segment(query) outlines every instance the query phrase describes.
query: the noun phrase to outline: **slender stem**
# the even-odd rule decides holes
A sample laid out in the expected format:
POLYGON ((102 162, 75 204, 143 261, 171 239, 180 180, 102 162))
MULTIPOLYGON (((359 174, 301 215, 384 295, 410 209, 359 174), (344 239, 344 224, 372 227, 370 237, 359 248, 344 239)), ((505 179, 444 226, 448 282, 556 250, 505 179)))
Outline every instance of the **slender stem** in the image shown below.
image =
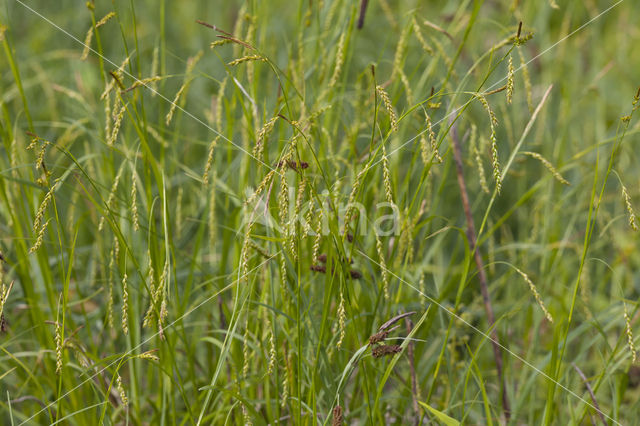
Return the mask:
POLYGON ((452 144, 456 168, 458 184, 460 188, 461 199, 467 222, 467 226, 466 235, 469 243, 470 249, 473 253, 478 272, 481 292, 489 325, 495 361, 499 379, 501 384, 501 394, 504 413, 507 423, 510 417, 510 407, 506 390, 506 383, 503 376, 503 365, 502 352, 499 343, 497 331, 495 327, 495 317, 490 299, 486 275, 482 258, 477 247, 477 236, 471 211, 464 175, 463 163, 462 161, 460 143, 457 132, 457 125, 455 122, 451 128, 451 132, 452 144))

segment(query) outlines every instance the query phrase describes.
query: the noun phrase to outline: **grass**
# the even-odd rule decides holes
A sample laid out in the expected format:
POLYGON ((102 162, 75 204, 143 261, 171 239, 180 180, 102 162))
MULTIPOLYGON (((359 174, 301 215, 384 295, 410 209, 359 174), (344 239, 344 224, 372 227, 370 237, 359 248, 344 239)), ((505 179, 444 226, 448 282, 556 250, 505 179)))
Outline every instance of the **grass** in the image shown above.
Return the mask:
POLYGON ((59 2, 5 0, 1 11, 0 216, 1 289, 0 418, 3 424, 349 424, 632 424, 640 407, 640 371, 636 357, 640 258, 635 210, 640 198, 636 75, 639 7, 632 2, 577 1, 451 2, 369 2, 323 1, 169 2, 165 1, 59 2))

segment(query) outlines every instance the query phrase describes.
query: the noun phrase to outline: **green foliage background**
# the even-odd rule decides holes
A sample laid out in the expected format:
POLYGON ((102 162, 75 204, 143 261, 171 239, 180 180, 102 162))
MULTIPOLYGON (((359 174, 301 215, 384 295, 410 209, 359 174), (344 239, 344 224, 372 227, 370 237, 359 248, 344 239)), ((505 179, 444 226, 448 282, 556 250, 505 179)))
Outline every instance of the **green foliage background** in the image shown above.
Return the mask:
POLYGON ((449 417, 466 424, 581 424, 591 420, 632 425, 640 408, 640 372, 635 357, 640 287, 640 255, 634 210, 640 203, 640 169, 637 108, 640 6, 634 1, 370 1, 362 29, 357 29, 360 1, 97 1, 1 1, 2 49, 0 56, 0 241, 5 329, 0 336, 0 420, 4 424, 211 424, 338 423, 337 405, 346 424, 428 424, 449 417), (468 192, 504 364, 503 379, 499 378, 477 268, 470 245, 452 147, 453 127, 461 144, 464 183, 468 192), (406 312, 414 312, 386 337, 385 345, 400 345, 398 355, 374 358, 368 340, 386 320, 406 312), (371 224, 389 211, 377 207, 387 200, 398 206, 398 234, 377 237, 371 224), (287 208, 325 226, 319 240, 303 223, 288 221, 287 208), (365 207, 345 228, 343 207, 351 200, 365 207), (490 123, 483 97, 497 118, 496 143, 492 148, 490 123), (509 79, 509 57, 513 64, 513 102, 507 103, 509 79), (93 30, 88 58, 81 59, 87 30, 93 30), (266 226, 261 218, 268 213, 279 226, 266 226), (97 29, 95 24, 111 11, 116 14, 97 29), (133 87, 135 82, 156 76, 161 79, 133 87), (382 94, 387 92, 393 115, 387 110, 382 94), (506 411, 501 394, 504 389, 511 409, 506 411), (225 35, 233 40, 212 48, 225 35), (514 39, 522 21, 521 44, 514 39), (502 177, 499 194, 493 174, 502 177), (277 165, 295 161, 296 169, 277 165), (326 254, 326 265, 313 255, 326 254), (221 32, 195 22, 214 24, 221 32), (325 265, 325 274, 310 268, 325 265))

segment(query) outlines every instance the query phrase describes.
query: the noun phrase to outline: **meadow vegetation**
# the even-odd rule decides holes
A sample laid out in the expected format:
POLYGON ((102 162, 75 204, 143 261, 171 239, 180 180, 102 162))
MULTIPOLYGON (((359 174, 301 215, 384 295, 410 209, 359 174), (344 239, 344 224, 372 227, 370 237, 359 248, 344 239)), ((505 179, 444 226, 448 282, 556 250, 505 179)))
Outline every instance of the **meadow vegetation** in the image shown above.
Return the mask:
POLYGON ((307 1, 78 1, 3 0, 0 15, 0 424, 363 424, 633 424, 640 409, 640 368, 636 350, 639 330, 640 260, 637 210, 640 206, 639 88, 640 5, 630 0, 396 1, 311 0, 307 1))

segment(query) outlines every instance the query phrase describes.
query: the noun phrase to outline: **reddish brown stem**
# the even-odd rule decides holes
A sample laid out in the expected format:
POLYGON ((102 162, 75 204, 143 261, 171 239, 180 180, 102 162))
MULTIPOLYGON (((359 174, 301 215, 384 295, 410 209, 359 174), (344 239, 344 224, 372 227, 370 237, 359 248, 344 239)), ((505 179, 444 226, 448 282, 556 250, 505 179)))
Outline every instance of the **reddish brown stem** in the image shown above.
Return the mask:
POLYGON ((495 327, 495 318, 490 299, 486 275, 482 258, 477 247, 477 236, 471 211, 468 195, 464 178, 464 169, 461 154, 460 143, 457 132, 457 125, 454 123, 451 128, 451 135, 458 182, 460 189, 462 203, 467 223, 466 235, 477 267, 481 292, 489 326, 495 361, 499 379, 501 384, 501 389, 503 408, 507 423, 510 417, 510 407, 506 390, 506 382, 504 381, 502 351, 499 343, 497 331, 495 327))

